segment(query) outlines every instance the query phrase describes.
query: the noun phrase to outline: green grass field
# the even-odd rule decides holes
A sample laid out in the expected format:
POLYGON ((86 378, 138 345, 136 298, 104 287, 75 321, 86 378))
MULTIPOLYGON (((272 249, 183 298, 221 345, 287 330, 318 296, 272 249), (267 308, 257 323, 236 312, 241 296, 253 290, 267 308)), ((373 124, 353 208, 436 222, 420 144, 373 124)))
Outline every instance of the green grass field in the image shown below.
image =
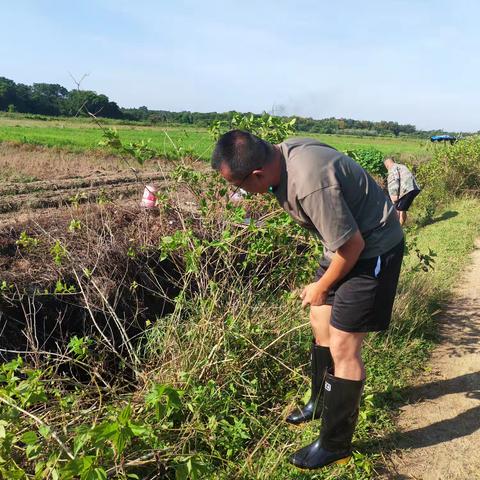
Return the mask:
MULTIPOLYGON (((98 148, 98 144, 102 137, 101 129, 92 122, 85 118, 44 120, 25 118, 17 116, 10 117, 5 115, 0 117, 0 141, 9 141, 42 145, 50 147, 66 148, 73 151, 84 151, 98 148)), ((168 157, 187 154, 207 160, 210 156, 213 146, 213 141, 207 129, 196 127, 174 126, 167 127, 163 126, 159 127, 130 124, 109 120, 104 123, 109 127, 113 126, 119 131, 121 140, 125 142, 131 142, 151 139, 152 146, 168 157)), ((432 147, 428 141, 412 138, 373 137, 309 134, 302 132, 296 132, 300 136, 311 136, 331 145, 342 151, 365 146, 374 146, 387 155, 395 154, 403 158, 423 158, 431 156, 432 147)))

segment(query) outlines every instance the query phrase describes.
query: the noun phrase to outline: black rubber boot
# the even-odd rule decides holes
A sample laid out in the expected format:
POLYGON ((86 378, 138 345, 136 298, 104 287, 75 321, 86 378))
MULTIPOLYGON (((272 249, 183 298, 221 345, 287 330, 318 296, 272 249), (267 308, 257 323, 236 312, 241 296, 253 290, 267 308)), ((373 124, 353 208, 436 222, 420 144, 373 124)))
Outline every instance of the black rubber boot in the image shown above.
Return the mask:
POLYGON ((354 381, 334 377, 331 373, 327 373, 324 387, 325 391, 321 433, 319 438, 311 444, 295 452, 289 459, 292 464, 303 469, 318 469, 333 463, 345 463, 349 461, 351 454, 351 443, 358 416, 360 400, 363 389, 364 381, 354 381))
POLYGON ((286 419, 287 422, 296 425, 316 419, 320 418, 322 413, 322 402, 323 386, 327 369, 334 367, 329 347, 317 346, 314 341, 311 351, 311 394, 310 399, 306 405, 302 408, 298 408, 291 412, 286 419))

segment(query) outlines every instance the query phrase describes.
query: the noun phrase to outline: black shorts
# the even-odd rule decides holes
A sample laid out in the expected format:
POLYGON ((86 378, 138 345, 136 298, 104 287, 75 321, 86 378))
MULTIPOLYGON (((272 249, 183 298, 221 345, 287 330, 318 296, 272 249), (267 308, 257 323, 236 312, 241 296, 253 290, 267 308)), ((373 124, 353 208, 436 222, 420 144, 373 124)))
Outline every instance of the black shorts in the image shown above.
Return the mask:
MULTIPOLYGON (((332 306, 331 325, 340 330, 348 332, 366 332, 387 330, 390 322, 404 251, 404 239, 390 250, 380 256, 368 259, 359 260, 352 270, 329 291, 326 304, 332 306)), ((317 271, 315 281, 319 280, 323 275, 328 267, 328 263, 323 258, 317 271)))
POLYGON ((394 205, 397 211, 408 211, 412 203, 415 198, 420 192, 420 190, 412 190, 404 195, 394 203, 394 205))

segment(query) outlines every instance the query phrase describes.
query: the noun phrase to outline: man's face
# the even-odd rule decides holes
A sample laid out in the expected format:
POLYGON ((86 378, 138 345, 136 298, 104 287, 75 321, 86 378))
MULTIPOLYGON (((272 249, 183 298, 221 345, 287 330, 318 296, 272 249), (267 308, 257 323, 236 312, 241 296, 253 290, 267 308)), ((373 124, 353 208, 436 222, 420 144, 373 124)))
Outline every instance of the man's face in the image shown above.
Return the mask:
POLYGON ((223 163, 220 168, 220 173, 226 181, 235 187, 240 188, 250 193, 267 193, 268 191, 269 184, 265 170, 263 168, 254 170, 242 179, 237 179, 232 176, 231 171, 227 164, 223 163))

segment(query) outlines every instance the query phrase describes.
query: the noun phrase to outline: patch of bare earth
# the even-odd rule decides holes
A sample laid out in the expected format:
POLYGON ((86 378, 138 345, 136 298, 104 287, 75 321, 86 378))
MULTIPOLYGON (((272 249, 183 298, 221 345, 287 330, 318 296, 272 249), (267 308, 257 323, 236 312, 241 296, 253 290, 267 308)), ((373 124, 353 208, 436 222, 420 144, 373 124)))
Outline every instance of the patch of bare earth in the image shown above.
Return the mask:
MULTIPOLYGON (((55 215, 52 209, 64 208, 69 205, 87 202, 104 201, 119 201, 123 204, 139 204, 145 184, 152 183, 160 190, 166 188, 166 177, 173 167, 172 162, 161 159, 150 160, 141 168, 136 165, 136 173, 120 158, 97 151, 75 153, 63 150, 30 145, 0 143, 0 227, 33 217, 55 215)), ((196 169, 205 169, 205 163, 191 162, 196 169)), ((192 202, 187 192, 182 192, 186 203, 192 202)))
POLYGON ((449 303, 442 317, 441 326, 442 343, 434 352, 430 364, 430 371, 421 377, 418 385, 413 388, 409 399, 410 403, 403 407, 399 419, 399 428, 401 432, 397 446, 398 450, 391 456, 387 475, 383 478, 396 479, 449 480, 465 480, 480 479, 480 243, 478 241, 470 263, 459 280, 454 299, 449 303))
POLYGON ((98 151, 91 151, 76 153, 58 148, 51 148, 34 145, 3 142, 0 146, 0 180, 7 182, 28 182, 32 180, 45 180, 75 178, 91 175, 95 173, 119 173, 125 170, 125 165, 118 157, 98 151))

